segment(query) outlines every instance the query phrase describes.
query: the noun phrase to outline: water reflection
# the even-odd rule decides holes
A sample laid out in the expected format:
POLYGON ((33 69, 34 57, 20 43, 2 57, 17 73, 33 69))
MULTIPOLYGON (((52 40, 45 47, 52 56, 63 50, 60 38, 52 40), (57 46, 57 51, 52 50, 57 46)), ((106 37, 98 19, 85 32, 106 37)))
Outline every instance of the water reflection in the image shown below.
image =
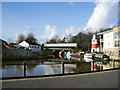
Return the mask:
POLYGON ((80 62, 76 64, 77 66, 78 67, 74 69, 74 72, 77 73, 82 72, 86 72, 91 71, 91 63, 80 63, 80 62))
POLYGON ((97 61, 94 62, 94 66, 93 68, 93 63, 91 62, 80 62, 81 61, 79 59, 73 58, 74 59, 79 61, 79 62, 71 63, 58 62, 54 62, 39 60, 35 60, 25 61, 27 62, 23 61, 7 61, 3 62, 2 67, 1 69, 0 67, 0 73, 2 70, 2 77, 15 77, 24 76, 24 67, 23 63, 26 63, 26 75, 29 76, 48 75, 59 74, 63 74, 64 71, 65 75, 67 73, 75 73, 86 72, 96 70, 100 70, 109 69, 116 68, 120 68, 120 62, 116 61, 103 62, 97 61), (15 64, 13 65, 7 65, 9 64, 15 64), (18 64, 20 65, 17 65, 18 64))
POLYGON ((23 72, 22 68, 18 68, 23 66, 21 65, 17 66, 19 65, 3 65, 3 68, 1 69, 2 73, 2 77, 10 77, 17 76, 15 77, 20 76, 24 75, 23 74, 23 72))
POLYGON ((54 68, 49 65, 37 65, 33 70, 32 72, 31 70, 27 68, 27 76, 31 76, 40 75, 45 75, 58 74, 58 73, 60 70, 61 69, 57 67, 56 66, 57 70, 53 70, 56 68, 54 68))
MULTIPOLYGON (((97 60, 94 61, 95 66, 97 66, 96 69, 98 70, 111 69, 116 68, 120 68, 120 61, 116 61, 118 60, 114 61, 115 60, 112 61, 113 60, 109 61, 97 60)), ((73 57, 71 57, 71 60, 74 61, 80 61, 79 65, 83 62, 85 62, 83 58, 73 57)), ((91 64, 91 72, 93 70, 92 67, 93 66, 92 62, 90 62, 91 64)), ((84 66, 80 66, 83 68, 84 68, 84 66)), ((88 63, 89 63, 89 62, 88 61, 88 63)), ((85 64, 85 66, 86 66, 86 65, 85 64)))

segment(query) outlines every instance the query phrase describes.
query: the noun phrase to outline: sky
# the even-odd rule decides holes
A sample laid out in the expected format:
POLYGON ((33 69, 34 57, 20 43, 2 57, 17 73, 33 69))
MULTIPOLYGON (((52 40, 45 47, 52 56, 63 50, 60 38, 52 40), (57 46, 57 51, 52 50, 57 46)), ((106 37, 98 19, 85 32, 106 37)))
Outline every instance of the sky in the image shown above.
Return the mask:
POLYGON ((117 12, 118 7, 116 2, 114 3, 110 3, 109 1, 109 4, 104 2, 100 2, 99 1, 97 2, 2 2, 2 39, 7 41, 10 42, 14 42, 17 40, 17 36, 22 33, 23 34, 26 36, 27 34, 33 32, 38 41, 38 43, 43 43, 51 39, 55 36, 58 35, 59 38, 61 39, 65 36, 70 34, 74 36, 75 35, 82 31, 86 32, 87 27, 88 28, 92 28, 91 31, 96 31, 100 29, 101 28, 105 28, 113 26, 117 24, 118 17, 117 16, 118 10, 117 12))

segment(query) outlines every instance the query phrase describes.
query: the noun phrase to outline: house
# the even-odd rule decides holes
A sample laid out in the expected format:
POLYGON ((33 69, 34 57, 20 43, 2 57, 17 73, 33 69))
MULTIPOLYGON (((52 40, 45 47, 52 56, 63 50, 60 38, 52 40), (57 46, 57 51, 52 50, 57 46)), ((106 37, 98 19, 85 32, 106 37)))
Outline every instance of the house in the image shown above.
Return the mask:
POLYGON ((1 39, 0 40, 0 47, 5 48, 10 48, 7 42, 1 39))
POLYGON ((41 48, 40 44, 30 42, 24 41, 23 41, 19 44, 22 48, 23 47, 26 49, 30 49, 32 52, 32 54, 39 54, 41 52, 41 48))
POLYGON ((99 52, 103 52, 105 54, 110 56, 110 58, 115 59, 120 59, 120 25, 116 26, 113 26, 115 27, 107 29, 106 30, 101 32, 97 34, 99 37, 99 43, 100 41, 99 46, 99 50, 100 48, 99 52))
POLYGON ((19 47, 21 46, 16 43, 9 43, 9 46, 12 48, 21 48, 19 47))
POLYGON ((1 39, 0 40, 0 59, 2 57, 3 51, 4 49, 9 48, 8 43, 5 41, 1 39))
POLYGON ((9 56, 28 56, 32 55, 31 51, 27 49, 26 51, 25 49, 20 47, 18 44, 14 43, 9 43, 9 44, 5 41, 1 39, 0 40, 0 56, 4 57, 9 56))

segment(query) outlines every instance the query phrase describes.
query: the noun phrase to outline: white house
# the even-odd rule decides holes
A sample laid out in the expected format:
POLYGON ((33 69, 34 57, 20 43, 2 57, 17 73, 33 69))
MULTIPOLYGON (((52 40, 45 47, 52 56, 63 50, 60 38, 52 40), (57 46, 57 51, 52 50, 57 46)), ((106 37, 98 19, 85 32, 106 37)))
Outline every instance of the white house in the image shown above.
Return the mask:
POLYGON ((39 54, 41 52, 41 48, 40 44, 34 43, 23 41, 19 44, 19 45, 25 48, 26 49, 30 49, 32 52, 32 54, 39 54))

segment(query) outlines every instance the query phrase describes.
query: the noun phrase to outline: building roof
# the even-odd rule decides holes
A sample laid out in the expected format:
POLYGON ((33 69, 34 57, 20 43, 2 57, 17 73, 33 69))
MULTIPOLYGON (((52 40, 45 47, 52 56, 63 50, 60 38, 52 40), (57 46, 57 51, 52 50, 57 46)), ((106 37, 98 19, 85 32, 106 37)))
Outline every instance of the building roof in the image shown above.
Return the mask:
POLYGON ((31 42, 27 42, 28 44, 35 45, 39 45, 41 44, 31 42))
POLYGON ((115 25, 117 26, 113 26, 113 28, 120 26, 120 25, 115 25))
POLYGON ((5 41, 1 39, 0 38, 0 42, 1 44, 5 43, 7 45, 9 44, 5 41))
POLYGON ((10 45, 19 45, 16 43, 10 43, 10 45))
POLYGON ((111 32, 114 30, 112 29, 116 27, 120 26, 120 25, 115 25, 117 26, 113 26, 112 28, 108 28, 104 30, 100 31, 102 32, 97 33, 97 35, 101 35, 106 33, 111 32))
POLYGON ((110 32, 114 31, 112 30, 107 30, 109 31, 105 31, 97 33, 97 35, 100 35, 110 32))

